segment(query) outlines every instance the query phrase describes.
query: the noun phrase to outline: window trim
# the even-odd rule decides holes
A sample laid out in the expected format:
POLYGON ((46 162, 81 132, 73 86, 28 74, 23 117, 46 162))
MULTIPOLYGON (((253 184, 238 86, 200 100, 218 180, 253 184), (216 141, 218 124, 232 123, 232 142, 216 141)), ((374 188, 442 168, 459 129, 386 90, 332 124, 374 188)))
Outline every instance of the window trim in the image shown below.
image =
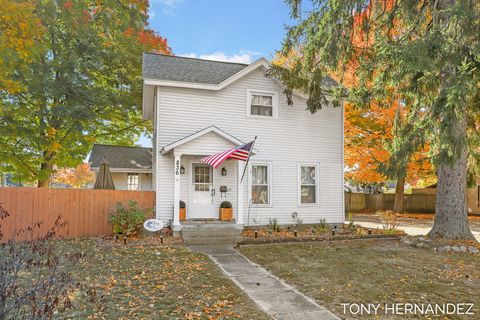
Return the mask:
POLYGON ((278 93, 276 92, 271 91, 255 90, 247 89, 247 108, 246 113, 247 117, 257 118, 262 119, 278 119, 278 93), (272 116, 252 115, 251 112, 251 100, 253 95, 258 95, 271 96, 272 98, 272 116))
POLYGON ((136 172, 127 172, 126 175, 126 190, 129 191, 141 191, 141 177, 140 173, 136 172), (129 189, 129 175, 137 175, 138 179, 137 184, 138 184, 138 188, 135 190, 129 189))
POLYGON ((319 188, 320 190, 320 168, 319 163, 300 162, 302 163, 298 163, 297 174, 297 203, 298 207, 315 207, 320 205, 319 197, 320 195, 319 188), (315 203, 302 203, 301 200, 301 168, 303 167, 315 167, 315 203))
POLYGON ((272 200, 272 162, 250 161, 248 167, 248 203, 252 205, 252 206, 259 207, 268 208, 273 207, 272 200), (268 204, 257 204, 251 203, 252 197, 252 175, 253 173, 252 166, 267 166, 268 189, 268 204))

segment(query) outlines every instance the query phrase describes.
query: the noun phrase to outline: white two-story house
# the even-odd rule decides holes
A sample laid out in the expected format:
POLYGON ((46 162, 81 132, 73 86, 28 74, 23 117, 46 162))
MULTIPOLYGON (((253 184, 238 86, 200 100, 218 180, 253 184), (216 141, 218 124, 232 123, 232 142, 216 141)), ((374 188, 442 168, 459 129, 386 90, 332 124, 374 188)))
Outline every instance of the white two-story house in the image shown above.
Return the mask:
POLYGON ((280 82, 264 75, 271 64, 263 57, 249 65, 146 53, 143 57, 143 115, 154 122, 153 155, 153 183, 156 194, 156 217, 167 223, 171 223, 175 231, 181 229, 180 212, 180 200, 186 204, 186 220, 218 219, 220 202, 227 200, 233 204, 234 220, 237 224, 250 225, 269 224, 270 219, 277 219, 279 224, 308 223, 318 223, 323 219, 328 223, 344 223, 343 178, 343 109, 327 106, 315 114, 306 111, 306 100, 300 96, 295 96, 293 106, 288 105, 280 82), (246 163, 242 161, 228 160, 216 169, 209 165, 201 162, 202 158, 251 141, 256 135, 257 139, 243 181, 241 177, 246 163))

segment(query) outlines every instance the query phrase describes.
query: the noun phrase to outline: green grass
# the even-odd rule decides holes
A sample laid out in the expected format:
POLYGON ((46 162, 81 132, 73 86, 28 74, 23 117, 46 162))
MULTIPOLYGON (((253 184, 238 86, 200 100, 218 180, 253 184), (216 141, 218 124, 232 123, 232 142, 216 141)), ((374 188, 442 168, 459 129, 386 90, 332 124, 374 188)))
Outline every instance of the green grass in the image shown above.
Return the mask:
MULTIPOLYGON (((342 303, 404 303, 408 302, 423 303, 456 303, 467 302, 475 304, 475 318, 480 317, 480 256, 468 254, 435 254, 432 250, 412 248, 397 241, 370 241, 345 241, 341 242, 263 245, 242 246, 240 251, 253 261, 262 265, 274 274, 285 280, 341 317, 354 318, 366 318, 360 316, 344 315, 342 303)), ((387 319, 384 315, 380 319, 387 319)))
POLYGON ((231 281, 225 278, 221 272, 205 255, 193 253, 186 248, 169 246, 159 247, 98 247, 93 239, 55 241, 57 249, 65 252, 84 251, 88 256, 70 270, 77 279, 96 291, 98 297, 103 296, 103 308, 94 303, 88 301, 86 295, 78 292, 73 295, 73 308, 64 313, 57 314, 58 318, 67 318, 82 319, 89 318, 114 319, 268 319, 231 281))

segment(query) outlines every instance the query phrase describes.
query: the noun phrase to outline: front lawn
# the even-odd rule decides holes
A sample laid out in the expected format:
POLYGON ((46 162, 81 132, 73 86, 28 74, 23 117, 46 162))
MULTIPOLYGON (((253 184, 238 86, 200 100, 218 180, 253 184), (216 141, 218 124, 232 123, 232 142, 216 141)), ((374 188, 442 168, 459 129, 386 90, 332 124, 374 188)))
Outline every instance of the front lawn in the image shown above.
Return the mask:
MULTIPOLYGON (((366 318, 359 315, 344 314, 342 303, 406 303, 410 302, 421 303, 462 303, 467 302, 475 304, 474 312, 477 319, 480 315, 480 255, 458 253, 454 254, 436 254, 432 250, 413 248, 397 241, 362 240, 364 241, 345 241, 318 243, 299 243, 291 244, 242 246, 240 251, 253 261, 262 265, 275 275, 285 280, 341 317, 354 318, 366 318)), ((382 314, 381 319, 389 318, 382 314)))
POLYGON ((268 319, 231 281, 225 278, 220 270, 204 255, 193 253, 184 247, 164 246, 124 247, 99 247, 90 239, 56 241, 56 246, 59 250, 70 251, 84 251, 87 255, 85 259, 73 267, 72 271, 75 277, 89 288, 96 290, 97 297, 103 296, 103 304, 89 302, 86 296, 78 293, 73 295, 73 309, 68 310, 66 314, 57 314, 61 317, 80 319, 90 318, 111 319, 246 319, 268 319))

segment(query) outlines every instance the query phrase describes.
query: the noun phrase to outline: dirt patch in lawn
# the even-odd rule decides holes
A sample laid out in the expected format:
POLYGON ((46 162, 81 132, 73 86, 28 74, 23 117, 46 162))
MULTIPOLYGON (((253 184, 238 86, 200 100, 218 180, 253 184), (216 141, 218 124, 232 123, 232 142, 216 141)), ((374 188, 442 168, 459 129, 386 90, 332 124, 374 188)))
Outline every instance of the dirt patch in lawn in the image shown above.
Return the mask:
POLYGON ((246 295, 237 288, 231 281, 224 277, 222 273, 205 255, 193 253, 183 246, 98 246, 95 239, 77 239, 75 240, 60 240, 55 243, 56 249, 66 252, 81 251, 86 253, 86 258, 80 263, 70 269, 75 278, 86 285, 88 289, 96 291, 96 295, 104 302, 100 304, 90 302, 84 294, 72 294, 73 307, 64 314, 58 314, 58 318, 67 318, 84 319, 88 318, 105 319, 269 319, 266 315, 259 311, 246 295))
MULTIPOLYGON (((349 319, 364 319, 365 315, 344 314, 342 303, 409 303, 475 303, 473 319, 480 317, 480 256, 460 253, 448 254, 436 254, 431 250, 414 248, 397 241, 366 240, 341 242, 243 246, 240 251, 253 261, 262 265, 274 274, 285 280, 341 317, 349 319)), ((378 319, 396 319, 415 318, 415 315, 403 316, 386 316, 382 312, 378 319)), ((459 316, 449 315, 448 319, 466 319, 459 316)))

